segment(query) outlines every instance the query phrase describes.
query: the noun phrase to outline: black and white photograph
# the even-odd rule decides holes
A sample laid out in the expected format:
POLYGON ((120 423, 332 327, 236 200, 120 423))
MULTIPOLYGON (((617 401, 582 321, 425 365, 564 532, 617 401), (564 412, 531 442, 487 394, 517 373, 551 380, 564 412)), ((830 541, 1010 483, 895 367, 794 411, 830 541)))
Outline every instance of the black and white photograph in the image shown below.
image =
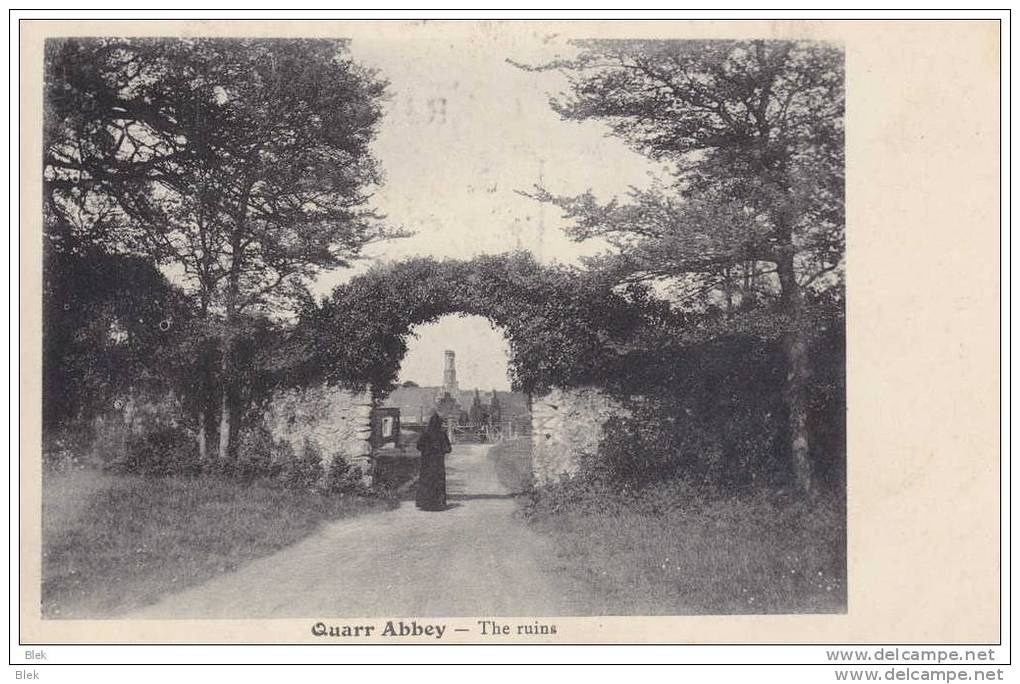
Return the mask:
POLYGON ((53 38, 45 46, 44 430, 42 612, 45 618, 159 617, 166 618, 710 614, 842 612, 846 609, 843 271, 844 257, 843 52, 838 44, 772 40, 561 40, 536 32, 510 44, 493 26, 491 39, 465 55, 454 46, 272 38, 53 38))
MULTIPOLYGON (((908 592, 904 583, 883 585, 848 540, 868 543, 874 514, 897 520, 896 500, 848 487, 849 472, 891 492, 906 492, 944 457, 879 436, 918 429, 912 413, 887 411, 866 451, 848 446, 848 379, 869 378, 852 396, 874 408, 922 385, 875 382, 880 366, 864 350, 848 368, 848 334, 876 330, 858 315, 848 330, 848 281, 860 286, 880 318, 904 301, 846 247, 877 244, 869 214, 847 212, 850 122, 867 129, 884 104, 847 110, 849 47, 837 34, 791 24, 711 31, 679 24, 657 34, 636 23, 472 20, 282 24, 103 24, 103 30, 49 30, 40 42, 38 65, 41 128, 41 178, 35 177, 41 226, 39 438, 38 471, 38 548, 25 545, 39 578, 21 591, 43 627, 63 636, 86 624, 99 642, 129 626, 148 643, 187 620, 189 641, 235 640, 221 621, 278 621, 279 639, 292 643, 671 642, 681 633, 573 618, 713 618, 739 632, 748 620, 786 616, 804 629, 854 617, 855 592, 908 592), (874 463, 907 468, 907 476, 884 479, 874 463)), ((891 210, 883 237, 912 298, 911 269, 942 268, 938 262, 911 264, 891 210)), ((912 146, 908 124, 890 117, 868 142, 898 164, 898 136, 912 146)), ((981 442, 971 456, 957 452, 962 490, 978 492, 966 468, 985 468, 981 442)), ((892 198, 926 182, 927 165, 900 186, 871 177, 892 198)), ((934 391, 915 414, 932 421, 954 397, 934 391)), ((891 358, 909 354, 890 326, 885 343, 891 358)), ((899 308, 907 326, 925 315, 899 308)))

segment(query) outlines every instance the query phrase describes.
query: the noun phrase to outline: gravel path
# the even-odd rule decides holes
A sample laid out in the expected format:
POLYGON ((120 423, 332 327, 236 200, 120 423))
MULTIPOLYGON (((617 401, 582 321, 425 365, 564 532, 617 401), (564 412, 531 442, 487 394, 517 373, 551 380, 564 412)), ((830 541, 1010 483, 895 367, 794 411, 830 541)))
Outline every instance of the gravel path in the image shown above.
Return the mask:
POLYGON ((446 460, 450 509, 444 512, 422 512, 406 501, 397 509, 329 524, 314 535, 274 555, 253 562, 199 586, 169 597, 131 616, 141 618, 241 618, 457 616, 547 616, 577 614, 578 586, 547 571, 554 552, 547 541, 514 516, 515 503, 499 482, 486 445, 457 445, 446 460))

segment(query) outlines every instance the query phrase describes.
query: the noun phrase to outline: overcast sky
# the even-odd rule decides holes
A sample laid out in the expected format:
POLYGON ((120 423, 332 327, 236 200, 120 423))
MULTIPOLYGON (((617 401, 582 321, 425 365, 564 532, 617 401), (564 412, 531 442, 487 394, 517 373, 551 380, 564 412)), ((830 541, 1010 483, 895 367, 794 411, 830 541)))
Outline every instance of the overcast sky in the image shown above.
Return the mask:
MULTIPOLYGON (((548 95, 563 90, 564 82, 559 73, 527 73, 506 62, 507 58, 526 64, 573 53, 561 38, 541 34, 540 27, 508 31, 504 25, 485 25, 474 40, 466 41, 456 27, 426 24, 402 34, 399 41, 388 38, 356 37, 350 47, 355 60, 377 69, 388 82, 391 98, 374 147, 387 179, 375 198, 377 207, 393 223, 416 232, 413 237, 370 247, 372 260, 393 260, 415 255, 462 258, 517 249, 531 250, 541 261, 576 263, 579 256, 600 250, 601 246, 575 243, 566 238, 558 211, 515 193, 541 182, 554 193, 577 194, 589 189, 606 199, 625 192, 629 185, 647 186, 652 165, 614 138, 607 138, 601 124, 565 122, 548 106, 548 95)), ((418 329, 400 376, 424 384, 441 384, 443 349, 456 350, 461 387, 506 388, 506 348, 501 335, 480 318, 449 317, 418 329)), ((364 268, 364 263, 355 269, 326 274, 316 284, 320 295, 364 268)))

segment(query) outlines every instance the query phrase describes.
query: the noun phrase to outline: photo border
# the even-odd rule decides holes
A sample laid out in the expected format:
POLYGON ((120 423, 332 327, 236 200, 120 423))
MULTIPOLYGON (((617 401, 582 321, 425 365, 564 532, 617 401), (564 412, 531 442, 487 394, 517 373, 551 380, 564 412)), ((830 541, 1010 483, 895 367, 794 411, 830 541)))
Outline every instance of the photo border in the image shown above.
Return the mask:
MULTIPOLYGON (((595 643, 588 642, 547 644, 532 642, 504 643, 491 643, 487 642, 434 644, 441 647, 486 646, 547 646, 588 648, 606 646, 651 646, 664 647, 668 646, 727 647, 743 646, 768 648, 775 647, 803 646, 821 649, 827 646, 858 646, 869 647, 890 645, 883 642, 825 643, 776 642, 772 643, 754 642, 727 642, 690 643, 676 642, 651 643, 643 642, 623 643, 625 642, 595 643)), ((189 647, 198 646, 204 647, 239 646, 249 647, 280 646, 284 647, 299 646, 342 646, 346 647, 379 646, 387 647, 398 646, 434 646, 428 644, 406 643, 395 644, 322 642, 318 643, 296 642, 276 642, 242 643, 229 642, 215 643, 204 642, 183 644, 179 643, 111 642, 48 643, 28 642, 23 641, 21 630, 20 591, 17 597, 18 606, 19 646, 46 646, 61 647, 65 646, 86 647, 159 646, 189 647)), ((970 646, 1003 646, 1004 609, 1001 604, 1004 597, 1003 590, 1002 564, 1003 540, 1002 528, 1003 498, 1007 499, 1007 509, 1011 514, 1011 501, 1006 497, 1000 496, 999 505, 1000 514, 999 527, 999 594, 1000 600, 998 638, 997 643, 977 642, 959 642, 948 644, 918 643, 913 645, 922 646, 943 646, 953 648, 964 648, 970 646)), ((1000 336, 999 353, 1000 385, 1000 394, 998 406, 1000 412, 999 425, 999 483, 1001 492, 1004 485, 1002 478, 1003 462, 1002 405, 1001 401, 1002 393, 1001 373, 1003 369, 1002 320, 1002 273, 1000 268, 998 279, 999 283, 999 307, 998 328, 1000 336)), ((388 17, 374 18, 330 17, 301 17, 293 19, 300 21, 315 21, 321 19, 338 20, 347 22, 406 21, 407 17, 393 18, 388 17)), ((485 16, 484 20, 537 21, 553 21, 565 19, 572 21, 607 21, 601 18, 581 19, 570 17, 544 16, 540 18, 522 19, 512 16, 485 16)), ((1002 178, 1002 141, 1003 125, 1001 116, 1003 91, 1002 84, 1002 74, 1000 69, 998 90, 1000 107, 999 128, 999 141, 1000 157, 998 178, 1001 186, 1002 178)), ((184 17, 175 16, 168 18, 137 19, 127 18, 102 18, 97 21, 163 22, 168 21, 189 20, 184 17)), ((711 18, 670 17, 668 19, 677 19, 699 21, 757 21, 761 17, 747 18, 735 18, 717 17, 711 18)), ((234 16, 220 17, 199 16, 194 19, 201 21, 262 21, 261 18, 247 19, 234 16)), ((802 665, 810 663, 777 663, 771 662, 743 663, 703 663, 706 664, 731 665, 802 665)), ((1003 258, 1002 248, 1003 232, 1003 207, 1000 202, 999 213, 999 259, 1003 258)), ((1002 63, 1003 18, 993 19, 999 24, 999 63, 1002 63)), ((116 663, 86 663, 46 663, 47 667, 57 665, 69 665, 73 666, 111 664, 116 663)), ((874 661, 830 663, 834 665, 875 665, 874 661)), ((21 483, 19 477, 18 529, 21 530, 21 483)), ((17 18, 20 39, 21 21, 38 21, 33 18, 17 18)), ((10 556, 13 542, 9 532, 9 567, 13 560, 10 556)), ((9 665, 24 665, 24 662, 15 662, 12 651, 9 665)), ((22 149, 19 135, 19 150, 18 161, 20 170, 22 149)), ((60 21, 63 17, 47 17, 43 21, 60 21)), ((247 665, 251 662, 238 662, 236 663, 218 663, 226 665, 247 665)), ((480 17, 458 19, 463 22, 477 21, 480 17)), ((958 19, 928 19, 925 21, 958 21, 958 19)), ((9 582, 9 599, 14 599, 11 588, 13 584, 9 582)), ((800 18, 796 21, 811 21, 816 19, 810 17, 800 18)), ((818 21, 835 21, 827 17, 817 17, 818 21)), ((1006 624, 1007 628, 1011 627, 1011 609, 1006 624)), ((9 13, 9 20, 14 12, 29 11, 11 9, 9 13)), ((875 21, 891 21, 883 17, 868 20, 875 21)), ((20 385, 22 368, 19 363, 18 376, 20 385)), ((292 665, 297 663, 281 662, 273 665, 292 665)), ((658 21, 661 19, 637 19, 637 21, 658 21)), ((18 317, 20 327, 22 313, 20 305, 18 317)), ((1011 376, 1007 391, 1011 397, 1011 376)), ((19 83, 21 74, 20 59, 18 66, 19 83)), ((19 401, 19 423, 20 421, 22 408, 19 401)), ((22 276, 19 259, 19 283, 22 276)), ((882 665, 892 665, 896 662, 883 662, 882 665)), ((14 88, 9 75, 9 88, 14 88)), ((75 18, 71 20, 93 21, 89 19, 79 19, 75 18)), ((781 21, 786 21, 786 17, 776 17, 781 21)), ((150 663, 154 664, 183 664, 181 663, 150 663)), ((621 21, 635 21, 634 17, 621 21)), ((375 620, 381 620, 386 618, 364 618, 375 620)), ((9 225, 14 236, 14 225, 9 225)), ((987 21, 990 19, 975 19, 975 21, 987 21)), ((1011 665, 1011 647, 1010 661, 1004 665, 1011 665)), ((328 664, 326 663, 302 663, 306 664, 328 664)), ((427 20, 433 17, 419 17, 427 20)), ((9 643, 11 626, 9 622, 9 643)), ((1010 151, 1010 170, 1011 168, 1011 149, 1010 151)), ((167 10, 149 10, 155 12, 167 10)), ((967 10, 975 12, 984 10, 967 10)), ((911 664, 909 661, 900 664, 911 664)))

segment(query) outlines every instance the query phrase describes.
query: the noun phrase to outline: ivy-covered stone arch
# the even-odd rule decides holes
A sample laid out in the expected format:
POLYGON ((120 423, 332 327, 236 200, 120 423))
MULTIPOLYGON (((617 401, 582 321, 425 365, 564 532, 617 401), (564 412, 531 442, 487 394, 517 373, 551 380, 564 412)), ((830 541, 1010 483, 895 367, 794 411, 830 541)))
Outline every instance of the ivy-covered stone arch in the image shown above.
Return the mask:
POLYGON ((589 387, 609 384, 646 320, 649 301, 641 290, 619 292, 610 282, 576 268, 541 265, 528 253, 481 256, 470 260, 442 260, 419 258, 378 266, 338 287, 322 302, 307 301, 292 337, 294 355, 285 363, 290 387, 268 414, 274 435, 300 449, 311 440, 323 445, 323 471, 327 479, 339 456, 370 474, 373 470, 366 418, 371 407, 394 388, 414 328, 449 314, 482 315, 503 332, 509 344, 512 387, 533 396, 533 467, 537 482, 555 482, 599 436, 592 425, 604 418, 605 400, 589 387))
POLYGON ((511 380, 515 389, 529 393, 546 392, 549 388, 599 384, 640 328, 642 291, 619 292, 608 282, 576 268, 539 264, 528 252, 480 256, 470 260, 437 260, 424 257, 378 266, 338 287, 321 303, 311 303, 303 310, 297 333, 304 351, 304 377, 354 389, 370 388, 380 397, 393 389, 413 328, 450 314, 481 315, 504 332, 510 347, 511 380))

